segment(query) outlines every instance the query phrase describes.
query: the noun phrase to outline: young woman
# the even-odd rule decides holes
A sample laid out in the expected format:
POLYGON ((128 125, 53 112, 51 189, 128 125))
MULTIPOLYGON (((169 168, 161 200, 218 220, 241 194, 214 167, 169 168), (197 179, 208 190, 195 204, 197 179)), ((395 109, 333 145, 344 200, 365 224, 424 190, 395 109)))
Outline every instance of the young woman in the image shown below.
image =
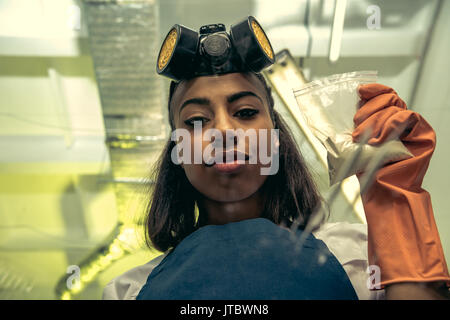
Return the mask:
MULTIPOLYGON (((368 215, 375 212, 381 196, 399 204, 395 212, 402 213, 406 206, 397 197, 403 192, 395 187, 397 194, 387 195, 380 190, 386 172, 392 176, 392 167, 388 166, 381 170, 367 196, 363 198, 369 225, 369 245, 366 226, 346 223, 324 223, 310 235, 304 231, 314 211, 323 205, 315 184, 287 126, 275 109, 271 91, 260 73, 234 70, 227 73, 195 76, 171 83, 169 101, 169 119, 172 130, 182 130, 189 133, 191 158, 181 163, 174 161, 176 142, 169 139, 159 161, 155 176, 156 184, 147 210, 146 231, 149 245, 163 252, 161 256, 114 279, 105 288, 104 299, 318 299, 439 298, 438 288, 449 279, 437 233, 431 228, 439 249, 430 263, 439 260, 440 269, 430 272, 427 268, 429 261, 422 261, 423 265, 408 266, 404 269, 417 270, 425 265, 426 272, 399 272, 397 267, 405 261, 395 261, 387 254, 389 247, 375 245, 383 233, 396 232, 403 235, 404 230, 392 229, 386 216, 381 227, 380 218, 368 215), (253 150, 250 141, 229 133, 240 129, 261 132, 256 149, 260 148, 265 133, 277 130, 277 144, 268 151, 276 155, 278 163, 276 173, 269 175, 261 174, 261 169, 268 166, 259 161, 250 164, 249 157, 253 150), (210 162, 206 156, 211 141, 205 141, 202 136, 209 128, 221 133, 223 148, 210 162), (367 245, 371 254, 376 254, 379 268, 372 273, 368 261, 367 245), (196 151, 202 153, 201 162, 191 161, 196 151), (195 129, 201 124, 201 135, 196 134, 195 129), (383 281, 375 281, 375 292, 372 281, 378 277, 383 281), (237 161, 239 152, 245 161, 237 161)), ((403 117, 403 122, 399 123, 398 115, 404 116, 401 101, 392 89, 377 85, 369 85, 360 89, 361 97, 366 103, 355 116, 355 141, 367 125, 373 129, 372 143, 380 142, 390 128, 390 124, 405 131, 404 138, 425 130, 422 122, 403 117)), ((430 219, 430 212, 422 207, 411 222, 411 217, 403 215, 402 226, 430 219)), ((428 162, 414 163, 420 184, 428 162)), ((417 151, 412 148, 417 159, 427 152, 427 147, 417 151)), ((402 253, 413 256, 419 254, 409 249, 402 253)), ((420 237, 415 237, 416 248, 422 246, 420 237)))

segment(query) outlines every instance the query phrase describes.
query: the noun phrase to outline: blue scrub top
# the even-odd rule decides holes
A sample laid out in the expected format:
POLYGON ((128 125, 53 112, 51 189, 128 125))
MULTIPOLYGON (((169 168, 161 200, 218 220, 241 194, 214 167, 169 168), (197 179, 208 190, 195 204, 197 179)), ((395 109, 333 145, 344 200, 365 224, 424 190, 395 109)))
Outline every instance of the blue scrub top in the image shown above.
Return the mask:
POLYGON ((295 234, 282 228, 265 218, 257 218, 220 225, 209 225, 200 228, 188 236, 153 269, 136 299, 140 300, 151 299, 164 299, 195 300, 212 299, 228 300, 309 299, 354 300, 358 299, 355 291, 344 269, 322 241, 309 234, 300 250, 294 250, 303 231, 298 230, 295 234))

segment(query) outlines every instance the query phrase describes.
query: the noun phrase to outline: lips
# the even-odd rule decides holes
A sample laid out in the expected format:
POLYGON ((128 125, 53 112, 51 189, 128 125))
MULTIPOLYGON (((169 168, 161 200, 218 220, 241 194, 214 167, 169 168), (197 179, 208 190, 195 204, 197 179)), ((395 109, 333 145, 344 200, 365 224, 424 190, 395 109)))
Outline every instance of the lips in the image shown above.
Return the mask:
POLYGON ((210 159, 213 161, 209 161, 204 164, 208 167, 212 167, 221 173, 232 173, 236 172, 245 165, 245 161, 249 160, 249 156, 245 153, 235 150, 229 150, 222 153, 222 159, 221 163, 216 163, 215 159, 210 159))

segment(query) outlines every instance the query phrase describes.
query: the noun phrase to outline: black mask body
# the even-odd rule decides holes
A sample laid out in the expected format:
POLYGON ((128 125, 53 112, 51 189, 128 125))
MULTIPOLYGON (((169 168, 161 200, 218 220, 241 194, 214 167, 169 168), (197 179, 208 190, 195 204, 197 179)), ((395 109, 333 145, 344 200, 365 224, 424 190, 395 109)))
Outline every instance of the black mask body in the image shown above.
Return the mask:
POLYGON ((156 67, 157 73, 178 81, 206 75, 217 75, 238 72, 259 72, 273 63, 275 55, 268 39, 261 27, 254 17, 250 16, 242 21, 230 27, 229 34, 223 24, 214 24, 202 26, 198 33, 184 26, 176 24, 171 29, 165 39, 160 50, 156 67))

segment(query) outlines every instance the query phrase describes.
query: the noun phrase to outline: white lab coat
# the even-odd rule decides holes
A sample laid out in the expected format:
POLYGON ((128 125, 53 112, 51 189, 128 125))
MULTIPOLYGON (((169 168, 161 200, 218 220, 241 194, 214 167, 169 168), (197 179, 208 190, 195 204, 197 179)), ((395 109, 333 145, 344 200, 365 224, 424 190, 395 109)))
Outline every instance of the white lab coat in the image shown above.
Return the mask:
MULTIPOLYGON (((367 241, 367 226, 363 224, 356 224, 344 222, 339 222, 335 223, 325 223, 317 230, 313 232, 315 237, 323 241, 341 264, 346 272, 360 300, 377 300, 384 299, 384 290, 371 291, 368 287, 369 272, 367 272, 368 266, 367 241)), ((143 265, 134 268, 115 278, 106 285, 103 294, 103 299, 108 300, 134 300, 146 282, 149 275, 153 269, 160 263, 167 253, 155 258, 143 265)))

